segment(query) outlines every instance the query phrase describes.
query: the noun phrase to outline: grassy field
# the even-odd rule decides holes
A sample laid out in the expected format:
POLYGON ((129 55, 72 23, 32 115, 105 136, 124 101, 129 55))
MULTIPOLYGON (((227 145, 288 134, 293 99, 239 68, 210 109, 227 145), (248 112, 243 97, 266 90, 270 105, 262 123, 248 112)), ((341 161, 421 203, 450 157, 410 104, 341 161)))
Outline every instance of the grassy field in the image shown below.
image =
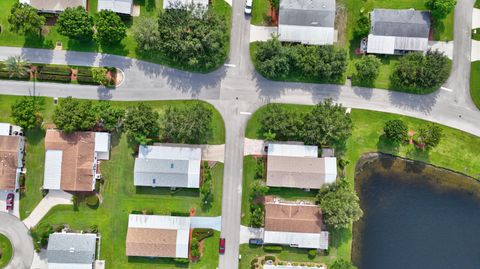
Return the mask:
POLYGON ((475 61, 477 62, 472 62, 471 66, 470 85, 470 94, 473 101, 479 110, 480 108, 480 61, 475 61))
MULTIPOLYGON (((12 7, 19 0, 2 0, 0 3, 0 24, 2 27, 2 31, 0 35, 0 46, 30 47, 37 48, 46 48, 50 49, 54 48, 56 42, 61 41, 64 50, 69 50, 108 53, 136 58, 156 63, 190 71, 201 72, 208 72, 213 70, 192 70, 175 62, 160 56, 153 57, 142 53, 136 49, 137 46, 132 34, 132 26, 137 22, 139 17, 133 17, 130 19, 124 19, 127 29, 127 36, 118 44, 110 46, 100 46, 94 42, 77 42, 59 34, 56 29, 57 26, 47 27, 43 37, 27 37, 24 35, 17 34, 9 31, 8 16, 12 7)), ((157 15, 159 10, 163 9, 163 0, 134 0, 134 4, 139 5, 141 16, 153 17, 157 15)), ((223 0, 213 0, 211 6, 219 15, 223 15, 228 26, 230 27, 231 9, 229 5, 223 0)), ((96 14, 98 0, 88 0, 89 14, 96 14)))
POLYGON ((0 251, 2 254, 0 258, 0 268, 4 268, 9 262, 11 258, 13 253, 12 246, 8 238, 2 234, 0 234, 0 251))

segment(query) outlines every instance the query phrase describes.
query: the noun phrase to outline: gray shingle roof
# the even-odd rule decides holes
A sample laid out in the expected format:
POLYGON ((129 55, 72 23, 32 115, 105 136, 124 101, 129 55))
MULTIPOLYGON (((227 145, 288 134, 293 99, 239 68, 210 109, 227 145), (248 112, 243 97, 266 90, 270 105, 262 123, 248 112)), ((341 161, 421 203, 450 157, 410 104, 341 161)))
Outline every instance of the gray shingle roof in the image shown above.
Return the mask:
POLYGON ((77 264, 93 264, 95 259, 96 241, 96 235, 94 234, 61 233, 54 233, 50 235, 47 250, 47 257, 48 263, 77 264))
POLYGON ((335 0, 281 0, 279 11, 279 24, 284 25, 296 25, 300 26, 323 27, 334 27, 335 17, 335 0))
POLYGON ((411 9, 396 10, 394 9, 374 9, 371 15, 371 34, 383 36, 394 36, 409 37, 428 38, 431 24, 430 15, 429 11, 418 11, 411 9))

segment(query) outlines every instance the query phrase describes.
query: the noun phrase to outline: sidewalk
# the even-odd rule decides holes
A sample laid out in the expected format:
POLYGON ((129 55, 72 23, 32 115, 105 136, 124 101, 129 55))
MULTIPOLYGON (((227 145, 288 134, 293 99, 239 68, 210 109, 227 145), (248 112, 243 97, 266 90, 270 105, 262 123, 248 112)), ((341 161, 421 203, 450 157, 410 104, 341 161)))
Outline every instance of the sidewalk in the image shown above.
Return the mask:
POLYGON ((52 208, 57 205, 68 204, 72 204, 71 199, 72 195, 66 192, 61 191, 57 190, 50 190, 49 192, 41 201, 35 208, 31 214, 23 221, 27 228, 31 228, 38 224, 38 223, 48 212, 52 208))

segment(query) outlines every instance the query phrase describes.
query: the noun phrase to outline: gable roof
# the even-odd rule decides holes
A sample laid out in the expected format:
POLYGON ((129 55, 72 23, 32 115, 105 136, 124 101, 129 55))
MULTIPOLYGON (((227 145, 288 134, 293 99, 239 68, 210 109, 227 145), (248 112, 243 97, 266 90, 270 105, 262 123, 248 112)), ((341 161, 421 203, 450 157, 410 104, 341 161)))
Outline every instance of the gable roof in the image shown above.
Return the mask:
POLYGON ((134 0, 98 0, 98 4, 97 9, 98 11, 105 10, 110 10, 117 13, 129 15, 132 13, 133 1, 134 0))
POLYGON ((50 264, 84 264, 90 266, 84 268, 92 268, 92 265, 95 259, 96 241, 96 234, 63 233, 54 233, 49 236, 47 251, 47 260, 51 269, 50 264))
POLYGON ((335 0, 281 0, 279 10, 279 25, 291 25, 315 27, 334 27, 336 5, 335 7, 335 0))
POLYGON ((318 146, 304 145, 295 144, 273 143, 268 143, 268 156, 278 156, 301 157, 318 157, 318 146))
POLYGON ((16 189, 18 169, 22 168, 22 160, 18 157, 22 155, 18 152, 23 150, 23 137, 18 136, 0 135, 0 190, 12 190, 16 189))
POLYGON ((64 11, 66 8, 70 7, 74 7, 81 6, 86 9, 86 0, 20 0, 21 3, 25 3, 30 5, 35 8, 41 11, 52 12, 64 11))
POLYGON ((429 11, 418 11, 411 9, 374 9, 371 13, 371 34, 375 35, 384 36, 410 37, 415 38, 428 38, 429 36, 431 23, 429 11))
POLYGON ((307 204, 286 203, 274 202, 265 202, 265 231, 280 231, 287 232, 310 233, 317 233, 321 232, 323 223, 322 220, 322 215, 317 205, 307 204))

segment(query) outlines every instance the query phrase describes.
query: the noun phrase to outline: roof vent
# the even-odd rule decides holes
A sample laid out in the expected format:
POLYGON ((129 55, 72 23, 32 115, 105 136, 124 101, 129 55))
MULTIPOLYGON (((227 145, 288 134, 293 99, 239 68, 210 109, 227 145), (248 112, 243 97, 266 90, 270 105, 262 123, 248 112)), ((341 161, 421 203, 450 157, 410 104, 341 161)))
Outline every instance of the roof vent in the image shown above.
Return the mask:
POLYGON ((74 253, 75 251, 75 250, 72 246, 69 251, 70 253, 74 253))

